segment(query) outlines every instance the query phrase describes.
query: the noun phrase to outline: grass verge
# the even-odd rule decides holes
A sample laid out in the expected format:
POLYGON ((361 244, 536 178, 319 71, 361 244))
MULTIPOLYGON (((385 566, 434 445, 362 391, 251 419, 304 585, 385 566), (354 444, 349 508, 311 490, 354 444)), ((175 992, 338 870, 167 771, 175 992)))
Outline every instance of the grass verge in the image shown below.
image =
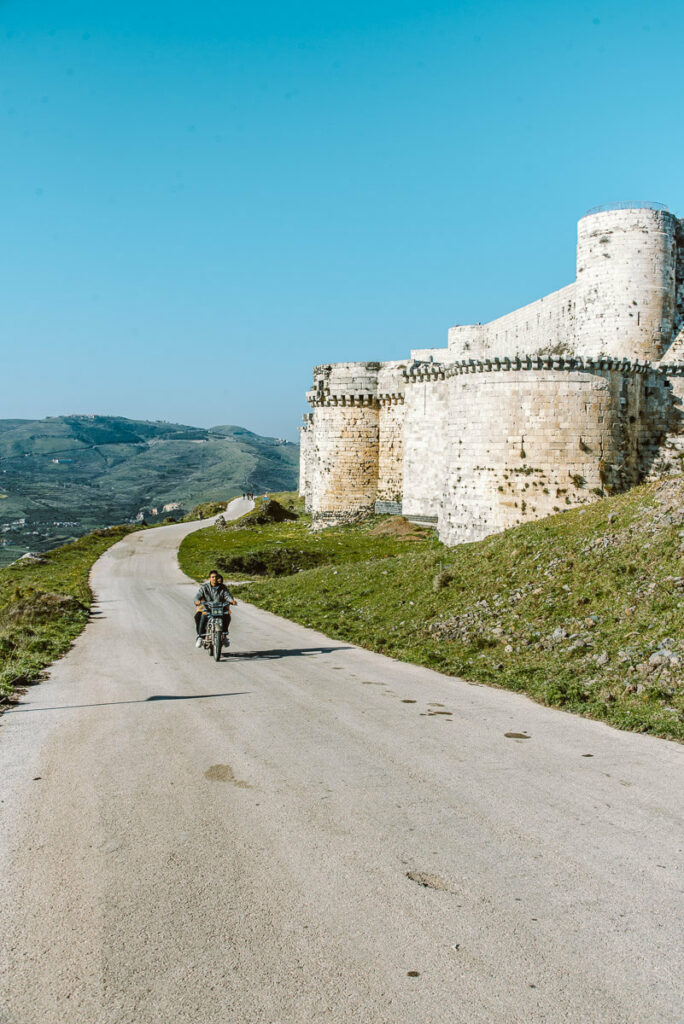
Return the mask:
MULTIPOLYGON (((230 566, 251 565, 260 578, 241 589, 244 597, 255 604, 338 639, 472 681, 525 693, 535 700, 627 729, 684 741, 684 485, 681 480, 666 480, 534 523, 528 523, 478 542, 447 549, 429 532, 400 526, 401 520, 375 518, 360 524, 311 533, 308 517, 302 514, 296 522, 256 524, 248 515, 224 531, 212 528, 189 535, 180 548, 180 564, 188 574, 200 579, 214 563, 227 574, 230 566), (307 563, 312 554, 319 560, 314 567, 307 563)), ((245 579, 245 572, 235 572, 230 579, 245 579)))
POLYGON ((257 499, 253 510, 236 520, 193 533, 184 540, 179 551, 179 563, 184 572, 197 579, 205 577, 212 568, 217 568, 230 580, 247 581, 255 577, 280 578, 320 567, 333 571, 341 571, 356 562, 367 563, 394 557, 409 550, 428 550, 439 546, 433 532, 402 521, 403 527, 390 521, 384 527, 381 517, 358 524, 315 532, 311 531, 310 517, 304 513, 303 501, 293 493, 283 492, 269 496, 287 512, 292 510, 298 518, 279 522, 271 520, 262 499, 257 499))
POLYGON ((43 554, 37 561, 23 560, 0 570, 0 712, 27 686, 40 680, 44 668, 65 653, 87 622, 92 596, 88 580, 91 567, 102 553, 124 536, 139 527, 121 526, 93 532, 71 543, 43 554))

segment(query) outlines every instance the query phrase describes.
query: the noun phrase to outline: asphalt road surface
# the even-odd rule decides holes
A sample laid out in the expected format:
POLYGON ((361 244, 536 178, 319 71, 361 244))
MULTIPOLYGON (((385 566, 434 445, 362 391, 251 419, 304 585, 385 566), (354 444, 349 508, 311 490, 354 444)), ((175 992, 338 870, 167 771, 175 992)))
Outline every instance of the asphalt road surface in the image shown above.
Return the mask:
POLYGON ((218 665, 192 643, 193 586, 177 567, 175 550, 193 524, 132 534, 110 549, 95 566, 95 614, 71 653, 0 722, 0 960, 1 1024, 296 1024, 679 1024, 684 1021, 682 876, 684 747, 624 732, 537 706, 523 697, 459 681, 354 648, 243 604, 234 610, 231 651, 218 665))

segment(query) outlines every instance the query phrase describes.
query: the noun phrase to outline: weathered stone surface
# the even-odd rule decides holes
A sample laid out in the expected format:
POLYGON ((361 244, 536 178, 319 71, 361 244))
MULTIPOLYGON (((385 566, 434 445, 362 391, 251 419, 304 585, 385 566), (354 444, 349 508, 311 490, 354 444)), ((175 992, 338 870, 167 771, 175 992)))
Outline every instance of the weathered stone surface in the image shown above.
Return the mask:
POLYGON ((448 418, 448 387, 446 379, 429 379, 406 385, 405 402, 404 471, 404 487, 402 505, 403 515, 410 516, 428 517, 439 515, 445 478, 447 472, 448 418))
POLYGON ((401 502, 403 487, 403 473, 404 415, 405 411, 403 396, 399 397, 395 395, 385 395, 380 401, 379 414, 378 488, 377 495, 380 501, 401 502))

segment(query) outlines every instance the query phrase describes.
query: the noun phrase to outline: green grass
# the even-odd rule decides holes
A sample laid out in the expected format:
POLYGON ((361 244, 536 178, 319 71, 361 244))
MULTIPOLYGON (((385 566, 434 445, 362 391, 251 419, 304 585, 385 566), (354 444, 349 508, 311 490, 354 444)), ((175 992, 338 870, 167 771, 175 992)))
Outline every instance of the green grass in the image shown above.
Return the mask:
MULTIPOLYGON (((386 559, 416 547, 426 550, 435 544, 433 532, 416 527, 406 538, 371 533, 367 523, 317 532, 310 530, 310 517, 304 514, 303 501, 290 492, 269 495, 299 513, 299 520, 279 523, 260 523, 262 499, 257 499, 255 509, 222 529, 213 527, 191 534, 184 540, 179 553, 179 562, 184 572, 197 579, 205 577, 212 568, 217 568, 232 580, 247 580, 259 576, 275 577, 290 576, 321 565, 334 571, 355 563, 386 559)), ((380 521, 379 516, 371 524, 374 528, 380 521)))
POLYGON ((0 569, 0 710, 24 687, 38 681, 47 665, 65 653, 87 622, 92 596, 88 580, 90 569, 99 556, 113 544, 135 528, 130 525, 96 531, 72 543, 46 553, 41 564, 23 562, 0 569))
MULTIPOLYGON (((212 528, 188 536, 180 549, 180 565, 190 575, 200 579, 213 566, 260 565, 260 579, 240 589, 246 600, 338 639, 466 679, 524 693, 542 703, 608 722, 612 725, 684 741, 684 487, 671 479, 507 531, 476 543, 446 549, 430 532, 415 540, 373 533, 380 520, 312 533, 307 515, 292 523, 255 525, 247 517, 223 532, 212 528), (319 560, 314 568, 306 563, 313 554, 319 560), (661 648, 668 648, 670 656, 656 655, 661 648)), ((244 571, 229 578, 245 578, 244 571)))

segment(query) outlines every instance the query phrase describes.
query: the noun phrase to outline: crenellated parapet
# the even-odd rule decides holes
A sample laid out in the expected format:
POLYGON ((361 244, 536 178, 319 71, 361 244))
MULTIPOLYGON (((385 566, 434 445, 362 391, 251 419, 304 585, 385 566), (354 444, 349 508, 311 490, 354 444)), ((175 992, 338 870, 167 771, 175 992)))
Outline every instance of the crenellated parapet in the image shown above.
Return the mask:
POLYGON ((379 395, 363 394, 358 395, 341 393, 342 394, 329 394, 325 395, 315 394, 309 400, 313 408, 332 407, 377 407, 380 403, 379 395))
POLYGON ((678 363, 659 363, 655 368, 660 373, 667 377, 684 377, 684 358, 683 361, 678 363))
POLYGON ((410 384, 414 383, 441 380, 445 379, 448 368, 446 364, 431 362, 415 362, 410 364, 403 370, 402 375, 405 383, 410 384))
POLYGON ((678 370, 676 366, 667 368, 647 361, 632 360, 600 356, 593 357, 569 356, 528 356, 457 360, 445 367, 445 375, 449 377, 467 373, 500 372, 527 370, 583 371, 590 372, 599 372, 605 370, 617 371, 626 375, 643 374, 671 370, 678 370))

